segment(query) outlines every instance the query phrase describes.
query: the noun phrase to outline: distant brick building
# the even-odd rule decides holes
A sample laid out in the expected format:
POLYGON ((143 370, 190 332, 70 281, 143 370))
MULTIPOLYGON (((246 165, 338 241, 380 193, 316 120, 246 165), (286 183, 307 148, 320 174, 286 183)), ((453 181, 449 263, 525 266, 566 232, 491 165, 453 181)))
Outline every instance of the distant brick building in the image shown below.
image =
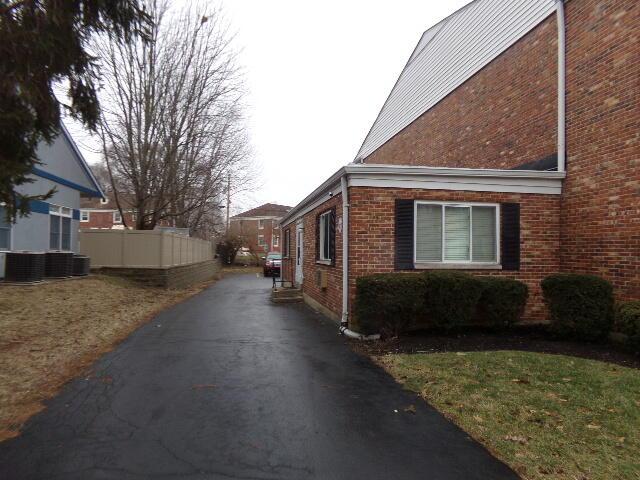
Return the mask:
MULTIPOLYGON (((81 202, 79 226, 82 229, 119 229, 124 228, 123 218, 111 194, 107 194, 104 199, 82 199, 81 202)), ((135 228, 135 215, 132 210, 125 208, 123 212, 124 214, 124 220, 129 228, 135 228)))
POLYGON ((280 252, 282 243, 279 223, 282 217, 290 211, 291 207, 270 203, 268 203, 241 213, 230 218, 230 225, 229 230, 232 235, 236 235, 242 237, 244 242, 243 246, 250 249, 255 252, 262 252, 266 253, 271 251, 280 252))
POLYGON ((513 0, 475 0, 424 33, 365 140, 354 162, 340 169, 287 214, 282 222, 285 237, 283 278, 301 286, 306 300, 329 315, 358 328, 351 315, 357 277, 374 273, 431 269, 458 269, 477 274, 509 276, 528 283, 531 295, 524 314, 527 321, 544 321, 548 315, 541 298, 540 281, 551 272, 597 273, 613 283, 617 299, 640 299, 640 99, 640 3, 636 0, 513 0))

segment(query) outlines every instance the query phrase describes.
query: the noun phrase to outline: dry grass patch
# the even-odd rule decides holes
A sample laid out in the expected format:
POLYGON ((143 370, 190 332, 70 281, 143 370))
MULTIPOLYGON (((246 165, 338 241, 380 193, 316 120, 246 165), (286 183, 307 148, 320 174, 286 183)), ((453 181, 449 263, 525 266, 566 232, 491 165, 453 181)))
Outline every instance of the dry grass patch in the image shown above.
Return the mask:
POLYGON ((43 409, 43 401, 55 395, 62 385, 79 374, 101 355, 110 350, 119 342, 161 310, 200 291, 203 285, 185 290, 168 290, 140 287, 118 278, 97 276, 28 286, 0 286, 0 441, 17 435, 23 423, 32 415, 43 409))
POLYGON ((512 351, 490 351, 485 352, 422 354, 393 354, 376 357, 377 361, 408 389, 415 391, 527 479, 597 480, 604 479, 640 480, 640 370, 595 361, 559 355, 512 351))

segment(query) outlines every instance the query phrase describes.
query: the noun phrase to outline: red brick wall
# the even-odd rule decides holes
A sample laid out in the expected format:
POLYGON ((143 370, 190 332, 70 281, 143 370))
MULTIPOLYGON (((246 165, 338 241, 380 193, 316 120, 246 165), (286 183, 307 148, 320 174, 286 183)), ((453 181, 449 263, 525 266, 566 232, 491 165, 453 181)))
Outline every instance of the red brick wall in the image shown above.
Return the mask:
POLYGON ((366 163, 438 166, 476 168, 512 168, 521 164, 543 158, 556 152, 557 78, 557 29, 554 14, 518 41, 518 42, 411 124, 366 159, 366 163))
POLYGON ((342 308, 342 235, 338 227, 342 222, 342 195, 338 194, 304 216, 304 259, 303 263, 304 287, 304 292, 339 316, 341 316, 342 308), (336 233, 335 246, 336 258, 335 265, 324 265, 316 263, 316 230, 318 225, 317 216, 335 207, 336 211, 336 233), (316 283, 316 270, 322 270, 327 272, 327 289, 321 289, 316 283))
POLYGON ((547 275, 559 271, 559 238, 560 202, 558 196, 530 194, 498 193, 359 187, 353 187, 349 189, 350 217, 350 305, 355 299, 355 279, 364 275, 394 271, 395 240, 394 211, 396 198, 424 200, 498 203, 520 203, 521 213, 521 267, 519 271, 481 270, 470 269, 466 272, 483 275, 500 275, 523 280, 530 287, 530 298, 525 313, 524 321, 545 321, 546 313, 541 297, 539 282, 547 275))
MULTIPOLYGON (((547 275, 559 271, 596 273, 612 281, 618 298, 640 298, 640 53, 640 2, 633 0, 571 0, 566 3, 567 41, 567 176, 561 197, 547 195, 364 188, 350 188, 350 302, 353 306, 357 276, 394 270, 394 198, 521 203, 521 268, 520 272, 480 271, 472 273, 504 275, 520 279, 529 284, 531 295, 524 317, 529 321, 546 320, 538 283, 547 275)), ((366 159, 370 163, 487 168, 511 168, 556 152, 557 31, 554 14, 542 24, 366 159)), ((315 215, 336 203, 341 218, 340 203, 336 197, 305 217, 305 292, 338 314, 341 309, 341 235, 336 240, 339 259, 334 268, 315 265, 315 215), (315 287, 315 269, 330 269, 329 288, 323 292, 315 287)), ((292 255, 295 250, 295 225, 291 233, 292 255)), ((293 264, 288 274, 293 278, 293 264)))
POLYGON ((570 0, 566 6, 567 36, 567 178, 565 182, 562 209, 562 270, 598 274, 612 281, 619 298, 640 299, 640 2, 633 0, 570 0))
MULTIPOLYGON (((109 229, 114 226, 113 217, 114 211, 108 210, 103 211, 89 211, 89 221, 79 223, 80 228, 94 228, 109 229)), ((124 216, 128 226, 131 228, 136 226, 131 213, 125 212, 124 216)))
POLYGON ((273 246, 273 234, 280 236, 278 221, 275 219, 263 219, 264 224, 262 229, 258 228, 258 219, 232 219, 230 223, 230 233, 241 236, 246 239, 246 243, 245 247, 250 248, 256 251, 265 253, 273 251, 280 252, 282 243, 281 237, 278 246, 273 246), (259 235, 263 235, 266 247, 258 247, 258 239, 259 235))
MULTIPOLYGON (((396 198, 448 201, 499 203, 521 203, 521 267, 519 271, 482 270, 474 269, 464 270, 470 273, 482 275, 501 275, 525 281, 530 289, 530 299, 526 308, 524 321, 539 322, 546 320, 546 311, 542 301, 539 283, 547 275, 558 271, 560 259, 560 200, 558 196, 531 194, 496 193, 362 187, 350 187, 350 209, 349 286, 351 307, 355 299, 355 280, 360 276, 394 271, 395 240, 394 211, 396 198)), ((304 292, 336 314, 341 315, 342 297, 342 237, 340 231, 336 231, 336 266, 317 265, 315 258, 315 236, 317 215, 335 206, 338 224, 342 221, 341 195, 338 195, 304 216, 304 292), (328 275, 328 288, 324 291, 315 285, 316 270, 326 270, 328 275)), ((295 227, 292 223, 292 240, 290 260, 285 260, 285 280, 294 279, 295 227)))

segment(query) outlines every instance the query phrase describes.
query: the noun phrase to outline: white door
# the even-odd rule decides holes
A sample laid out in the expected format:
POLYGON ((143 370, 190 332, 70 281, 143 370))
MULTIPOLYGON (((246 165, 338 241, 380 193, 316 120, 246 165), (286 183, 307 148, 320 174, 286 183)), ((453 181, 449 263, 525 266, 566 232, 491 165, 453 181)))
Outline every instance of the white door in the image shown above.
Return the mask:
POLYGON ((302 284, 303 278, 303 234, 304 230, 302 224, 298 224, 296 227, 296 249, 295 256, 296 262, 295 277, 295 281, 297 285, 302 284))

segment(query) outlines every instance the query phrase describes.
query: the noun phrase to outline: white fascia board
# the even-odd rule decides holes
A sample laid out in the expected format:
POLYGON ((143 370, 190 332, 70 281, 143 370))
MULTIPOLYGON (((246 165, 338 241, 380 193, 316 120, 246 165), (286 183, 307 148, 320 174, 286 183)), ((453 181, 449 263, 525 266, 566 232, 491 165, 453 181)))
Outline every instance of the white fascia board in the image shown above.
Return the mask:
POLYGON ((371 177, 349 177, 349 187, 370 187, 439 190, 492 192, 507 193, 532 193, 554 195, 561 195, 561 180, 555 180, 550 184, 545 184, 544 180, 540 183, 537 178, 531 182, 522 182, 504 181, 500 179, 488 177, 477 177, 476 181, 467 177, 425 177, 413 179, 400 177, 384 179, 370 178, 371 177))
POLYGON ((340 193, 340 178, 344 175, 348 175, 348 187, 404 188, 409 189, 494 192, 505 193, 531 193, 549 195, 560 195, 562 191, 562 181, 566 176, 565 172, 548 171, 484 169, 425 167, 413 166, 358 164, 350 164, 342 168, 291 210, 287 216, 282 219, 281 225, 286 226, 331 198, 334 192, 340 193))
POLYGON ((562 179, 566 176, 564 172, 531 170, 478 169, 464 168, 433 167, 401 165, 369 164, 351 164, 344 167, 346 174, 353 174, 363 173, 368 174, 382 174, 386 176, 394 174, 406 175, 410 174, 425 175, 459 176, 501 177, 542 178, 557 178, 562 179))
POLYGON ((413 189, 476 191, 510 193, 532 193, 558 195, 562 193, 562 180, 565 176, 565 172, 547 171, 486 169, 450 168, 404 166, 377 165, 351 165, 346 168, 346 172, 349 176, 349 186, 367 186, 385 188, 400 188, 413 189))
POLYGON ((340 190, 340 178, 344 175, 346 167, 342 167, 337 171, 310 194, 287 213, 280 222, 283 227, 289 224, 328 199, 331 198, 330 193, 340 190), (312 208, 307 208, 311 204, 316 205, 312 208))

